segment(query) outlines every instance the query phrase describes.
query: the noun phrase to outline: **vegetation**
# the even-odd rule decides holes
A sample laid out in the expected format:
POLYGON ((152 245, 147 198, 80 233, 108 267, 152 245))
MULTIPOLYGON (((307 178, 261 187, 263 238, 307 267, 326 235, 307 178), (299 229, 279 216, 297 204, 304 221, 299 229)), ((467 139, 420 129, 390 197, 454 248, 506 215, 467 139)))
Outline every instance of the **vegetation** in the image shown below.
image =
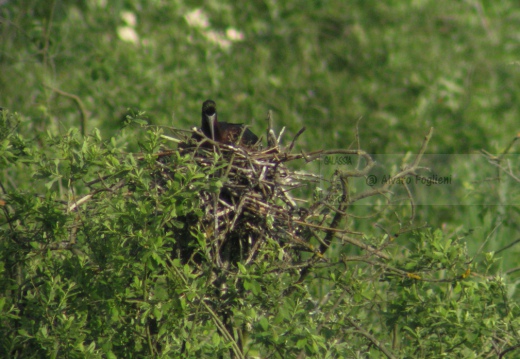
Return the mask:
MULTIPOLYGON (((518 230, 517 94, 519 53, 515 35, 520 14, 513 1, 351 1, 221 2, 59 1, 0 1, 0 152, 0 352, 14 358, 218 357, 285 358, 441 358, 514 357, 520 350, 516 259, 518 230), (252 260, 238 256, 223 270, 205 257, 215 235, 206 221, 211 209, 203 198, 216 198, 228 182, 222 172, 231 159, 213 153, 207 166, 198 165, 192 156, 176 151, 179 131, 199 124, 200 104, 209 97, 217 101, 222 119, 250 124, 254 133, 265 134, 265 114, 271 109, 276 128, 286 127, 282 148, 285 152, 298 131, 307 126, 290 153, 304 155, 287 166, 319 177, 294 192, 302 209, 322 205, 312 231, 300 228, 304 242, 296 243, 267 235, 252 260), (396 180, 383 196, 371 190, 384 188, 383 179, 428 178, 435 174, 452 178, 454 186, 407 186, 396 180), (305 161, 305 154, 335 148, 348 149, 353 155, 346 159, 305 161), (368 173, 356 178, 353 171, 363 169, 362 149, 378 162, 371 173, 378 182, 367 187, 368 173), (159 166, 170 174, 159 187, 156 176, 159 166), (190 259, 180 254, 179 245, 189 246, 190 259), (332 242, 322 242, 335 229, 332 242), (341 213, 341 224, 333 221, 341 213)), ((265 224, 268 233, 269 216, 250 222, 265 224)))

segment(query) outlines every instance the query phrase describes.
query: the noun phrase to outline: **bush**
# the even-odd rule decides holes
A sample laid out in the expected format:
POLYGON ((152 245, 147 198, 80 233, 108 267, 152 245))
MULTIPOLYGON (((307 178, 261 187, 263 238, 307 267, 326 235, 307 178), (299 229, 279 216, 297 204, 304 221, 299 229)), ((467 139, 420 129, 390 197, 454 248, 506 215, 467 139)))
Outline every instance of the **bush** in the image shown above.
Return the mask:
MULTIPOLYGON (((502 353, 515 343, 518 324, 518 306, 508 298, 504 280, 492 274, 495 259, 490 252, 481 261, 468 256, 464 239, 445 235, 441 230, 415 228, 397 235, 375 235, 369 232, 352 234, 348 224, 355 212, 344 176, 329 188, 329 198, 342 198, 339 203, 318 197, 304 206, 308 212, 319 207, 318 218, 304 217, 294 235, 281 237, 268 230, 252 259, 239 255, 224 266, 215 261, 215 237, 210 199, 228 184, 220 171, 231 160, 208 152, 209 165, 199 165, 186 149, 170 150, 172 137, 163 135, 161 130, 143 125, 147 134, 138 141, 142 153, 128 153, 119 146, 141 130, 132 126, 107 142, 96 132, 82 139, 76 130, 59 137, 49 135, 43 148, 16 133, 19 117, 4 110, 2 125, 3 142, 1 158, 6 174, 30 170, 35 175, 30 186, 4 186, 1 254, 0 348, 11 357, 237 357, 396 358, 477 357, 502 353), (344 225, 333 224, 339 213, 344 225)), ((389 206, 369 221, 388 221, 389 206)), ((249 220, 250 226, 263 222, 259 214, 249 220)))

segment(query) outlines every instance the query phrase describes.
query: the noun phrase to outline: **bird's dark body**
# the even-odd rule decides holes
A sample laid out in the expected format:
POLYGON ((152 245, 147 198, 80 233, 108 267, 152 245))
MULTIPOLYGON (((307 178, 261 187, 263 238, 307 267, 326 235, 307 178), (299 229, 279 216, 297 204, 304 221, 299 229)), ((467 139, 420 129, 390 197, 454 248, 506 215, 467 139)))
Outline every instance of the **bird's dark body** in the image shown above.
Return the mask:
POLYGON ((237 144, 238 139, 240 138, 240 142, 238 144, 243 147, 251 147, 257 143, 259 139, 256 135, 242 124, 238 124, 223 122, 219 122, 217 119, 216 103, 211 100, 206 100, 202 106, 202 117, 201 130, 207 137, 217 142, 228 144, 237 144))

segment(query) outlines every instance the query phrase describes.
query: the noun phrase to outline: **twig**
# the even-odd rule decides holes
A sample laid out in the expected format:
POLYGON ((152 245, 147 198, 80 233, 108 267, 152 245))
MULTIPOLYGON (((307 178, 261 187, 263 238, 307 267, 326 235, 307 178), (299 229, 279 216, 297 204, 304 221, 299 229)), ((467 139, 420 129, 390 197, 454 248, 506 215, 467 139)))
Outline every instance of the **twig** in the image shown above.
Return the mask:
POLYGON ((47 84, 44 84, 44 86, 61 95, 65 97, 67 97, 73 99, 77 106, 80 114, 80 127, 81 133, 84 137, 86 135, 87 117, 87 113, 83 104, 81 100, 77 95, 71 94, 56 88, 47 84))
POLYGON ((387 358, 393 359, 396 358, 392 353, 390 350, 389 350, 379 341, 371 334, 365 330, 360 326, 353 320, 348 317, 346 317, 347 321, 354 327, 355 327, 358 333, 359 333, 371 341, 379 350, 385 354, 387 358))
POLYGON ((268 125, 267 132, 267 137, 268 147, 271 148, 276 147, 278 146, 278 142, 276 136, 274 132, 273 125, 272 111, 270 110, 269 109, 267 116, 267 121, 268 125))
POLYGON ((306 129, 306 127, 302 127, 297 133, 293 139, 289 147, 288 152, 290 152, 293 148, 295 144, 296 141, 299 137, 306 129))

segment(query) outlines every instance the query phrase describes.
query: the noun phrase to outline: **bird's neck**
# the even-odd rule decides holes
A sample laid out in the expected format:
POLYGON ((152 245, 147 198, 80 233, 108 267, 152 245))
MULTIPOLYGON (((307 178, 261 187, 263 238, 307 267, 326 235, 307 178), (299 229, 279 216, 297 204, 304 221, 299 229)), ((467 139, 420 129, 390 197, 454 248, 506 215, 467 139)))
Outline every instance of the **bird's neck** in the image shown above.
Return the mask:
POLYGON ((219 138, 219 133, 220 135, 217 117, 216 112, 215 114, 210 116, 206 115, 205 116, 205 121, 203 121, 202 129, 204 133, 205 133, 213 140, 218 140, 219 138))

